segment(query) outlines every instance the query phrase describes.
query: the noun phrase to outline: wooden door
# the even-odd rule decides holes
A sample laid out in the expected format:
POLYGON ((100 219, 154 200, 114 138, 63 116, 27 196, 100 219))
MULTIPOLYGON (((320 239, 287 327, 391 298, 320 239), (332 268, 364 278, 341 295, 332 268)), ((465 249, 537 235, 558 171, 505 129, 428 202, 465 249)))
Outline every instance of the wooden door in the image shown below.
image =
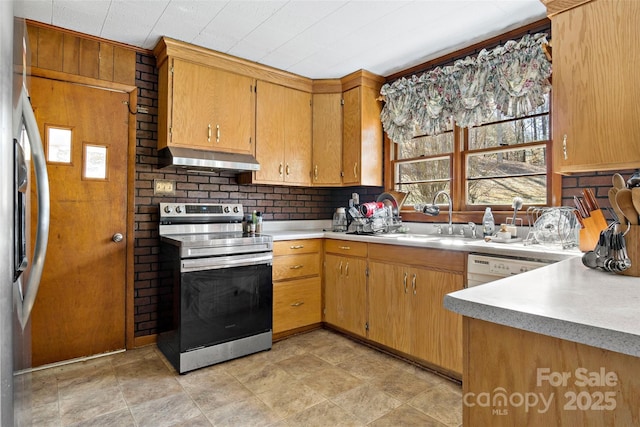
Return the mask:
POLYGON ((37 366, 125 348, 125 292, 128 143, 128 94, 33 77, 31 81, 31 99, 45 146, 51 193, 51 216, 48 249, 39 292, 33 309, 32 322, 33 366, 37 366), (67 150, 54 139, 55 130, 71 131, 71 148, 67 150), (123 240, 116 243, 112 237, 118 233, 122 234, 123 240))
POLYGON ((413 297, 412 316, 411 323, 414 328, 414 338, 412 354, 422 359, 454 372, 462 373, 462 319, 460 315, 444 308, 443 301, 445 295, 463 288, 463 274, 453 273, 417 268, 412 268, 410 272, 411 280, 415 282, 415 293, 413 297))
POLYGON ((170 145, 207 149, 213 149, 216 133, 214 117, 213 96, 215 88, 214 69, 178 59, 173 59, 173 71, 171 79, 172 85, 172 103, 167 107, 171 109, 170 140, 170 145))
POLYGON ((249 77, 220 70, 212 69, 212 76, 214 88, 213 120, 215 124, 213 148, 219 151, 245 153, 253 153, 255 113, 254 79, 249 77))
POLYGON ((311 173, 311 148, 312 126, 311 95, 308 93, 288 88, 284 88, 284 135, 285 149, 284 153, 285 165, 285 182, 289 184, 309 186, 311 173))
POLYGON ((319 186, 340 186, 342 181, 341 175, 342 167, 342 96, 339 92, 334 94, 313 94, 313 114, 312 163, 312 184, 319 186))
POLYGON ((343 175, 342 181, 343 185, 358 185, 360 182, 360 174, 361 140, 362 136, 361 131, 361 110, 360 106, 361 92, 361 87, 356 87, 343 93, 344 104, 343 111, 343 149, 342 153, 343 175))
POLYGON ((261 81, 257 83, 256 106, 256 157, 260 165, 260 170, 255 172, 255 181, 262 183, 281 184, 284 180, 284 129, 285 113, 283 108, 284 96, 284 87, 266 82, 261 81))
POLYGON ((403 352, 409 353, 411 349, 410 307, 412 297, 411 290, 411 279, 407 268, 397 265, 371 261, 369 265, 369 281, 368 285, 369 297, 369 314, 368 318, 369 324, 368 338, 374 341, 403 352))

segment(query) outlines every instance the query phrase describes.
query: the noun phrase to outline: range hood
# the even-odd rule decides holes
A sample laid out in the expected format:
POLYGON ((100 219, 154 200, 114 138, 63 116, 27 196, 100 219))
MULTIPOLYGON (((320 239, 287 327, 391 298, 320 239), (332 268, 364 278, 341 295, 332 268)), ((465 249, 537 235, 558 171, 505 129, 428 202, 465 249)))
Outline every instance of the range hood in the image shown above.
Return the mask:
POLYGON ((178 147, 167 147, 159 150, 159 166, 162 168, 172 166, 198 171, 210 171, 231 170, 241 172, 260 170, 260 166, 255 157, 249 154, 245 154, 221 152, 178 147))

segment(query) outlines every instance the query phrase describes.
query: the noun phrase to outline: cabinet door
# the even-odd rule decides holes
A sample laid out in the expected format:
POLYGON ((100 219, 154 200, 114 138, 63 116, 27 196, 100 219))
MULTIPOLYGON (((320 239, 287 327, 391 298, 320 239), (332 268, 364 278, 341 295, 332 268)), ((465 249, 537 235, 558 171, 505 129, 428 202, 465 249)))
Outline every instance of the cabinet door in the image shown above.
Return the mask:
POLYGON ((361 149, 361 132, 360 87, 356 87, 343 93, 344 104, 343 111, 343 138, 342 157, 343 177, 342 181, 343 185, 358 185, 360 181, 361 163, 360 165, 361 149))
POLYGON ((260 170, 255 172, 256 181, 263 183, 272 183, 279 184, 284 181, 284 131, 285 111, 282 107, 284 100, 284 87, 258 80, 257 84, 256 107, 256 156, 260 166, 260 170))
POLYGON ((634 168, 640 166, 640 144, 636 141, 640 130, 640 103, 637 98, 640 93, 640 82, 637 65, 640 54, 636 44, 640 37, 640 26, 637 21, 640 14, 640 1, 592 1, 552 17, 553 49, 553 114, 554 168, 561 172, 572 172, 634 168))
POLYGON ((461 316, 444 308, 443 301, 445 294, 463 289, 463 275, 417 268, 410 269, 411 290, 413 294, 412 313, 411 323, 414 330, 414 338, 412 354, 420 358, 454 372, 462 373, 462 320, 461 316))
POLYGON ((319 277, 311 277, 303 279, 291 281, 274 283, 273 300, 274 309, 273 316, 273 333, 275 334, 293 329, 310 325, 321 322, 321 282, 319 277))
POLYGON ((171 119, 169 126, 169 145, 186 146, 212 150, 215 130, 214 113, 214 96, 215 86, 213 69, 178 59, 173 59, 173 72, 169 79, 171 83, 172 101, 167 107, 170 111, 171 119))
POLYGON ((215 122, 214 149, 230 152, 253 153, 253 148, 255 113, 254 79, 222 70, 213 70, 214 94, 214 101, 213 121, 215 122))
POLYGON ((325 275, 325 321, 333 325, 362 337, 366 336, 366 260, 357 258, 343 257, 327 254, 325 258, 326 262, 325 275))
POLYGON ((342 156, 342 94, 336 93, 334 94, 313 94, 313 127, 312 150, 312 184, 319 186, 341 186, 342 156))
MULTIPOLYGON (((284 118, 283 122, 284 130, 284 138, 285 182, 291 184, 310 186, 311 160, 311 138, 312 134, 311 123, 312 118, 311 105, 311 94, 297 90, 288 88, 284 88, 284 118)), ((272 106, 272 108, 277 108, 277 106, 272 106)))
POLYGON ((407 353, 411 351, 410 305, 412 298, 410 291, 410 279, 408 270, 401 266, 373 261, 369 263, 368 289, 369 293, 369 314, 368 318, 369 324, 368 338, 374 341, 397 350, 407 353))

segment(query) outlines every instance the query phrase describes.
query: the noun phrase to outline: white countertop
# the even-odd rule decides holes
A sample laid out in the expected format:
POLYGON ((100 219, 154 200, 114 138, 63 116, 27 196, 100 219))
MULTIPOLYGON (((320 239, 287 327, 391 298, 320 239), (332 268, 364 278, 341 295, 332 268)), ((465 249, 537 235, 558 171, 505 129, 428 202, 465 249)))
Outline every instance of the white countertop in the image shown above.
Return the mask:
POLYGON ((587 268, 582 264, 581 259, 576 257, 522 274, 445 295, 444 307, 466 316, 626 354, 640 357, 640 278, 613 274, 587 268))
MULTIPOLYGON (((331 229, 331 221, 320 221, 290 222, 273 222, 265 223, 264 233, 273 236, 274 241, 319 238, 327 238, 344 240, 417 247, 442 249, 507 256, 516 257, 538 259, 549 261, 558 261, 573 257, 580 256, 581 252, 576 248, 565 250, 557 246, 550 247, 538 244, 525 246, 522 242, 512 243, 502 243, 486 242, 482 239, 471 240, 467 239, 462 240, 445 236, 432 235, 437 239, 426 241, 420 238, 412 239, 412 233, 408 233, 406 238, 390 238, 382 236, 358 235, 326 231, 331 229)), ((417 227, 412 225, 412 229, 417 227)))

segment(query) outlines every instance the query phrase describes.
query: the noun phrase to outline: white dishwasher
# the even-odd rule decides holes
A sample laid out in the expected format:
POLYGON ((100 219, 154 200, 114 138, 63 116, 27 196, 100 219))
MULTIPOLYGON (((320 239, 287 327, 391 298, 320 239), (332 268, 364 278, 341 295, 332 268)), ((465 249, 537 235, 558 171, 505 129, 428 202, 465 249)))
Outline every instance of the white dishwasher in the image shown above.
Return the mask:
POLYGON ((472 253, 468 255, 467 270, 467 287, 472 287, 503 278, 515 275, 554 263, 555 261, 547 261, 532 259, 508 257, 472 253))

